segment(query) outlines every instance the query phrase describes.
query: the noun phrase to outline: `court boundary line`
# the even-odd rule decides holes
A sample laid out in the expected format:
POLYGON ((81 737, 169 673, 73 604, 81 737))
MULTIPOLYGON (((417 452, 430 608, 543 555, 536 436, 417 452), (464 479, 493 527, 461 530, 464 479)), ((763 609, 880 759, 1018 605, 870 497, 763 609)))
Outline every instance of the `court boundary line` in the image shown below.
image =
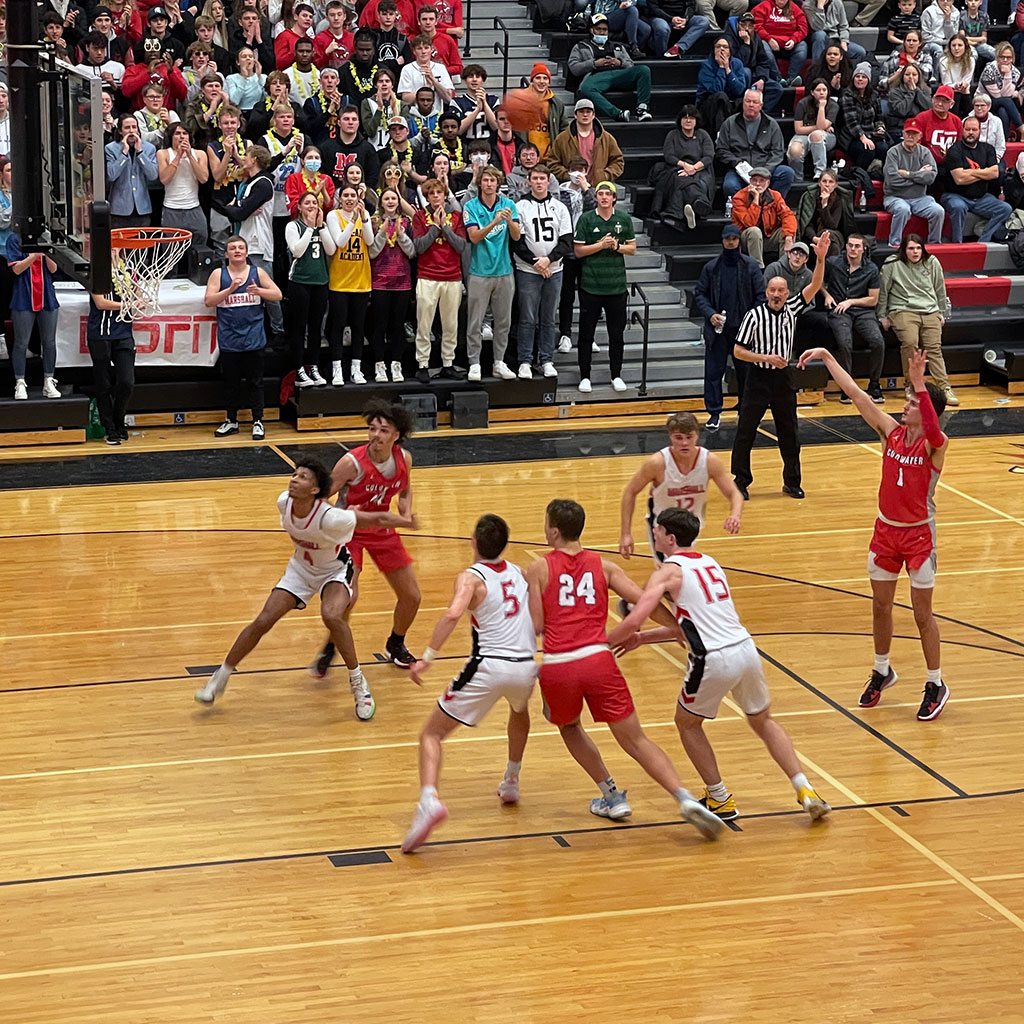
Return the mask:
POLYGON ((221 949, 45 968, 0 974, 0 982, 27 978, 89 973, 163 964, 219 959, 236 956, 257 955, 434 937, 618 918, 641 917, 689 911, 720 909, 724 907, 775 904, 882 892, 945 887, 957 884, 953 878, 940 878, 911 882, 773 894, 680 904, 626 908, 500 921, 488 921, 395 932, 339 936, 335 938, 252 947, 221 949))

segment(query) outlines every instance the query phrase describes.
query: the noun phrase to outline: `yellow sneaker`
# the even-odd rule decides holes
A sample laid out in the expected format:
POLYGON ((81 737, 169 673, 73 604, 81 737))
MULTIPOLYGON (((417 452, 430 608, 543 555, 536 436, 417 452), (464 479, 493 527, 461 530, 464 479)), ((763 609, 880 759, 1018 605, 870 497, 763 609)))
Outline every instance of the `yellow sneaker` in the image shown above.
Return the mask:
POLYGON ((800 805, 808 814, 813 821, 821 820, 831 811, 831 807, 810 788, 804 787, 799 790, 797 798, 800 805))
POLYGON ((704 796, 698 802, 712 812, 720 819, 726 821, 733 820, 739 817, 734 798, 731 794, 723 801, 718 801, 711 797, 709 791, 705 788, 704 796))

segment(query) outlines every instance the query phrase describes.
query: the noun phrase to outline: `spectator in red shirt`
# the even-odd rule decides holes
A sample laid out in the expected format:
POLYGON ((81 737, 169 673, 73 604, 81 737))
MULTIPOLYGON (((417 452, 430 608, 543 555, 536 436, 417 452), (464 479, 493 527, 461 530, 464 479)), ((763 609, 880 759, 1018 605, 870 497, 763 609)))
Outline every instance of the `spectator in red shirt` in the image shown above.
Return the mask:
POLYGON ((328 28, 318 33, 314 38, 314 64, 322 70, 327 67, 338 68, 349 60, 354 47, 354 37, 352 32, 346 30, 345 26, 348 16, 348 11, 342 0, 331 0, 326 9, 328 28))
POLYGON ((287 28, 276 37, 274 47, 276 66, 277 70, 283 70, 289 67, 294 61, 294 51, 296 45, 301 39, 314 39, 313 27, 315 16, 313 7, 303 2, 295 6, 293 10, 293 19, 291 28, 287 28))
POLYGON ((462 74, 463 66, 457 41, 453 37, 438 31, 438 13, 436 7, 425 4, 418 9, 417 16, 420 34, 429 38, 433 46, 432 59, 444 65, 452 77, 462 74))
POLYGON ((179 103, 184 103, 187 97, 187 86, 179 68, 175 66, 175 57, 172 51, 163 49, 161 41, 152 36, 142 41, 142 59, 126 69, 120 90, 135 108, 142 106, 142 91, 149 83, 158 84, 163 90, 162 107, 172 111, 179 103))
POLYGON ((413 219, 413 235, 415 251, 418 255, 416 297, 417 323, 416 339, 417 381, 429 384, 430 334, 435 312, 440 308, 442 335, 441 349, 442 365, 440 376, 445 379, 461 380, 467 375, 453 365, 457 339, 458 315, 462 297, 462 255, 467 243, 462 216, 458 209, 446 211, 447 187, 436 178, 429 178, 420 188, 428 207, 417 211, 413 219))
MULTIPOLYGON (((412 3, 408 0, 395 0, 398 14, 396 26, 401 34, 408 37, 416 33, 417 22, 412 3)), ((363 10, 359 18, 360 26, 376 30, 381 28, 378 13, 378 6, 382 0, 371 0, 363 10)))
POLYGON ((767 44, 777 62, 779 58, 787 59, 788 80, 782 84, 798 85, 803 82, 798 78, 808 55, 807 39, 809 28, 802 8, 791 0, 764 0, 752 9, 757 33, 767 44))
POLYGON ((462 0, 420 0, 416 9, 417 17, 421 7, 428 5, 433 6, 437 13, 437 25, 439 30, 457 40, 464 36, 462 0))
POLYGON ((947 150, 963 137, 963 125, 961 119, 950 112, 954 99, 952 87, 948 85, 941 85, 936 90, 932 98, 932 108, 916 115, 916 120, 922 133, 922 144, 927 147, 935 159, 941 176, 947 150))

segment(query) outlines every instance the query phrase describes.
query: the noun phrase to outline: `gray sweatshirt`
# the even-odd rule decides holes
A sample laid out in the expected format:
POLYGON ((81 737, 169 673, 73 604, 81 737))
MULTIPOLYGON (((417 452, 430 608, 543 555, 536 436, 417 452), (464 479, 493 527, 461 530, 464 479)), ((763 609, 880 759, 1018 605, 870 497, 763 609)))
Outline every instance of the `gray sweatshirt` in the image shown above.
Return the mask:
POLYGON ((907 199, 921 198, 926 195, 927 187, 936 179, 937 173, 935 160, 928 148, 919 143, 913 150, 909 150, 901 143, 889 149, 884 164, 884 195, 907 199), (901 169, 909 172, 909 176, 904 177, 898 173, 901 169))

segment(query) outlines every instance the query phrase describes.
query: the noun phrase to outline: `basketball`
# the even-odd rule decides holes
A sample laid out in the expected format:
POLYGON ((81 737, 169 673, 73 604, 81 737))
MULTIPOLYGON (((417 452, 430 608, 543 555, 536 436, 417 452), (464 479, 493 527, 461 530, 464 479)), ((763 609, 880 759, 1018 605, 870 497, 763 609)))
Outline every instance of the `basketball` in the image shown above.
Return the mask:
POLYGON ((541 114, 541 107, 536 94, 531 88, 508 91, 501 101, 501 108, 507 115, 514 131, 527 132, 537 127, 540 122, 541 114))

